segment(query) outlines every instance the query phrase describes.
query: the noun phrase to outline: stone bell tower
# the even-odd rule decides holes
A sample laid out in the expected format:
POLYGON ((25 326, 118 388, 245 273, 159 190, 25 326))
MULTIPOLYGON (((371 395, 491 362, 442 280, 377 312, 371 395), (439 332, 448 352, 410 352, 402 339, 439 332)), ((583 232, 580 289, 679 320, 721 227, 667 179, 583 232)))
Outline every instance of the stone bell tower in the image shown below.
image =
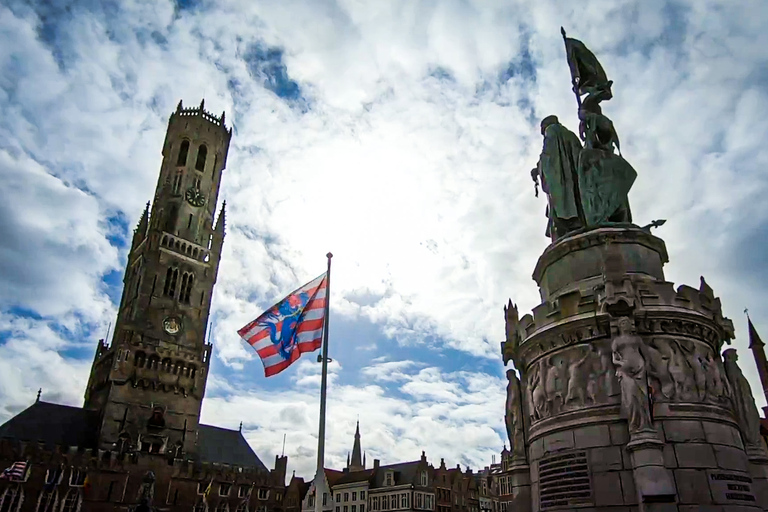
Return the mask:
POLYGON ((148 203, 134 233, 125 271, 123 291, 113 337, 109 345, 101 341, 97 349, 85 395, 85 407, 101 411, 99 448, 109 450, 127 450, 131 447, 148 453, 175 454, 194 452, 201 405, 205 390, 212 346, 205 342, 212 292, 216 279, 224 236, 225 208, 215 217, 217 200, 232 133, 225 125, 225 116, 217 117, 205 111, 203 101, 198 108, 186 108, 180 103, 170 118, 162 152, 163 158, 152 206, 148 203))

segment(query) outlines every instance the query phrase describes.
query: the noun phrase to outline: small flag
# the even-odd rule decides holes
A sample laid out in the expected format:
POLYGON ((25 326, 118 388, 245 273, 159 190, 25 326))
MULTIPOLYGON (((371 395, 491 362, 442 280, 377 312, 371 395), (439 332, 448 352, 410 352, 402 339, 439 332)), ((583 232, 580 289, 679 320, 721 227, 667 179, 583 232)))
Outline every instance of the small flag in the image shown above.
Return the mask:
POLYGON ((212 484, 213 480, 212 478, 209 484, 205 490, 203 494, 203 499, 207 504, 208 498, 212 490, 212 484))
POLYGON ((88 496, 92 487, 90 478, 88 474, 87 473, 83 482, 83 495, 88 496))
POLYGON ((24 480, 26 475, 27 469, 27 463, 19 461, 20 462, 15 462, 9 467, 3 470, 2 474, 0 474, 0 479, 20 480, 24 480))
POLYGON ((327 272, 293 292, 237 332, 242 339, 252 345, 259 355, 265 368, 265 376, 269 377, 282 371, 299 358, 302 353, 314 351, 321 347, 326 307, 327 272))

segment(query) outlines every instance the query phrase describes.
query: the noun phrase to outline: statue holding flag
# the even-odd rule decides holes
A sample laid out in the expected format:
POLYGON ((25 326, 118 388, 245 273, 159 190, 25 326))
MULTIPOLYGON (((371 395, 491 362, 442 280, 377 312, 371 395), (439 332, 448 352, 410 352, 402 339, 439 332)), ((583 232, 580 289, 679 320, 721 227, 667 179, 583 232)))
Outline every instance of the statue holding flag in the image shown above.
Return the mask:
POLYGON ((579 135, 585 145, 575 144, 573 134, 558 123, 556 116, 548 116, 542 122, 544 145, 538 166, 531 173, 536 185, 540 177, 542 188, 548 197, 547 215, 550 219, 547 235, 554 241, 569 233, 616 223, 631 223, 632 219, 628 201, 628 193, 638 174, 621 155, 619 139, 611 120, 602 113, 600 102, 612 99, 612 82, 595 56, 581 41, 566 37, 565 31, 561 28, 578 109, 579 135))

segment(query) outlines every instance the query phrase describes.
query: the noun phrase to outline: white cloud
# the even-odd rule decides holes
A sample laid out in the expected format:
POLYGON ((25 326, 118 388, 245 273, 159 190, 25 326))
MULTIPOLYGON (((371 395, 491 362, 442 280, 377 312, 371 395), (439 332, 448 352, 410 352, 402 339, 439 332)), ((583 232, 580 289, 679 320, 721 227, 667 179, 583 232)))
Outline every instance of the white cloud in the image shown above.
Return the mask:
POLYGON ((268 464, 289 431, 287 451, 305 477, 312 474, 317 419, 315 405, 319 366, 308 358, 289 371, 304 388, 283 388, 248 374, 261 366, 234 332, 288 291, 324 271, 326 251, 333 250, 332 315, 356 340, 338 349, 331 380, 329 461, 339 468, 350 445, 355 417, 360 413, 369 454, 391 461, 417 458, 423 448, 430 457, 480 464, 500 443, 503 383, 496 375, 455 372, 462 359, 493 361, 504 333, 501 307, 510 296, 524 313, 540 301, 530 274, 545 244, 544 198, 534 199, 529 174, 540 148, 537 119, 554 112, 573 130, 577 119, 558 26, 592 47, 614 82, 615 98, 604 106, 621 136, 623 152, 640 174, 630 196, 636 222, 669 219, 660 231, 670 251, 667 279, 693 285, 703 273, 737 324, 742 364, 756 391, 761 388, 746 351, 744 304, 759 328, 768 329, 768 306, 764 306, 767 179, 763 170, 768 163, 765 74, 768 13, 757 0, 677 2, 595 1, 575 5, 558 2, 248 2, 230 0, 179 13, 172 2, 121 2, 115 20, 77 5, 53 27, 36 13, 46 6, 13 2, 0 8, 0 195, 4 221, 0 278, 1 337, 9 377, 0 380, 1 419, 24 405, 38 386, 62 388, 61 401, 79 402, 89 359, 60 356, 94 341, 115 314, 99 278, 124 262, 126 248, 110 246, 108 217, 133 226, 155 187, 166 120, 180 98, 226 114, 235 131, 220 199, 228 199, 228 232, 214 300, 213 342, 221 373, 211 376, 203 417, 234 429, 243 419, 248 437, 268 464), (282 100, 252 77, 244 57, 255 44, 282 49, 288 75, 303 91, 309 110, 282 100), (496 80, 512 63, 516 74, 503 84, 496 80), (528 58, 536 79, 519 71, 528 58), (35 313, 24 319, 12 305, 35 313), (407 350, 401 361, 391 354, 407 350), (466 452, 454 446, 462 438, 466 452))

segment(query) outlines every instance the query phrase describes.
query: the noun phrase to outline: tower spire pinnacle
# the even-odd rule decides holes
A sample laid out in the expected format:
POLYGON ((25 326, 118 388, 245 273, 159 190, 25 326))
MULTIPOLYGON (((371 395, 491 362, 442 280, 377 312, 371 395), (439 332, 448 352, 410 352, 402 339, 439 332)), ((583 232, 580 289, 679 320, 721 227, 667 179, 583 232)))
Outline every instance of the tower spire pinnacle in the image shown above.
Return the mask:
MULTIPOLYGON (((750 348, 753 354, 763 390, 764 395, 768 402, 768 360, 766 359, 765 346, 751 321, 747 308, 744 311, 747 317, 748 323, 748 329, 749 343, 748 348, 750 348)), ((768 407, 766 407, 763 412, 768 412, 768 407)))
POLYGON ((362 454, 360 438, 359 419, 356 424, 356 429, 354 437, 354 441, 352 453, 351 460, 348 464, 348 468, 352 471, 359 471, 365 469, 364 464, 362 460, 362 454))

